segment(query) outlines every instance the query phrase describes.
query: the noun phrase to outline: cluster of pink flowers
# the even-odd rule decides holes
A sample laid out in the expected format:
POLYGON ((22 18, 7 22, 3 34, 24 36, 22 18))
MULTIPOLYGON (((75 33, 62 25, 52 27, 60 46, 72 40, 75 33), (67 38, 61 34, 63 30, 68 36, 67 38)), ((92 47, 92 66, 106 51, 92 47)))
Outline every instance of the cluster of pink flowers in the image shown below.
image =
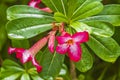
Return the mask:
MULTIPOLYGON (((34 44, 31 48, 27 49, 19 48, 15 48, 9 47, 8 52, 10 54, 14 53, 15 51, 16 55, 16 58, 20 59, 21 63, 23 63, 23 64, 27 62, 31 61, 34 66, 36 67, 37 71, 37 72, 41 72, 42 68, 38 63, 35 58, 35 56, 48 42, 48 48, 52 54, 53 52, 54 54, 54 50, 55 51, 60 54, 65 54, 67 53, 69 58, 71 58, 69 59, 75 62, 78 62, 81 58, 82 50, 80 46, 80 44, 88 41, 89 37, 89 35, 87 31, 79 32, 76 33, 71 35, 72 34, 70 34, 64 30, 64 24, 62 23, 59 25, 55 25, 57 24, 53 23, 53 27, 51 31, 49 32, 48 36, 44 37, 34 44), (54 43, 56 39, 58 43, 56 47, 54 47, 54 43), (58 30, 61 35, 59 36, 55 36, 58 30)), ((29 6, 35 7, 35 8, 37 7, 38 9, 38 4, 42 1, 40 0, 31 0, 29 4, 29 6)), ((50 12, 43 9, 40 8, 40 10, 42 10, 48 12, 50 12)))

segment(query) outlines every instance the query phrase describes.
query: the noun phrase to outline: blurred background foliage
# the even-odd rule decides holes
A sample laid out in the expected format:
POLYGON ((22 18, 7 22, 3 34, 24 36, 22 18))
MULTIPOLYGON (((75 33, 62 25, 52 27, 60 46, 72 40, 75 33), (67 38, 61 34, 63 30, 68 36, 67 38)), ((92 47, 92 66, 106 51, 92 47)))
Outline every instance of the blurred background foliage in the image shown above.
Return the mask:
MULTIPOLYGON (((91 70, 88 71, 84 73, 80 73, 78 70, 77 76, 79 77, 79 80, 120 80, 120 56, 118 59, 115 63, 111 63, 105 62, 100 59, 96 56, 95 55, 94 64, 91 70)), ((7 53, 7 48, 10 43, 10 41, 7 36, 6 33, 5 29, 5 25, 7 21, 6 16, 6 10, 9 6, 16 5, 27 4, 29 0, 0 0, 0 66, 1 66, 3 61, 6 59, 11 58, 7 53)), ((120 27, 116 27, 115 32, 113 36, 113 37, 118 43, 120 46, 120 27)), ((120 0, 104 0, 102 1, 104 5, 108 4, 120 4, 120 0)), ((67 76, 66 79, 67 80, 67 76)))

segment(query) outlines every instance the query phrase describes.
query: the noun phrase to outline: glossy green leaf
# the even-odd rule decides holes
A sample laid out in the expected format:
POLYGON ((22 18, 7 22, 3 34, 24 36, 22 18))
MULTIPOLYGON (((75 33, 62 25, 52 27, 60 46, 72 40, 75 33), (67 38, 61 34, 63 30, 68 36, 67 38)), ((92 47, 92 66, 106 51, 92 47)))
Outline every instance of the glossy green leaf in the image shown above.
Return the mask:
POLYGON ((55 20, 59 22, 64 22, 68 23, 68 18, 66 16, 59 12, 56 12, 54 15, 55 20))
POLYGON ((14 72, 15 71, 23 71, 22 67, 18 64, 15 62, 11 60, 8 60, 8 59, 4 61, 2 65, 2 67, 6 69, 11 70, 14 72))
POLYGON ((64 64, 63 64, 61 69, 59 73, 59 75, 66 75, 67 74, 67 70, 68 70, 66 65, 64 64))
POLYGON ((7 59, 5 60, 4 61, 2 66, 4 67, 5 66, 11 66, 22 67, 20 65, 13 61, 8 59, 7 59))
POLYGON ((3 63, 2 67, 3 69, 0 74, 0 77, 4 80, 10 79, 13 80, 17 78, 21 75, 24 70, 20 65, 15 62, 11 60, 5 60, 3 63))
POLYGON ((100 0, 68 0, 68 16, 69 18, 76 14, 78 14, 81 9, 84 8, 86 8, 84 7, 91 3, 95 1, 102 1, 100 0))
POLYGON ((98 14, 103 8, 103 5, 98 1, 88 0, 84 0, 84 2, 82 2, 82 3, 74 12, 71 18, 72 20, 73 21, 86 18, 87 17, 98 14))
POLYGON ((61 69, 59 73, 59 76, 57 77, 62 77, 63 79, 64 80, 71 80, 71 77, 68 70, 67 66, 64 64, 63 64, 61 69))
POLYGON ((118 44, 117 44, 115 40, 109 37, 104 38, 106 37, 104 37, 92 36, 90 36, 90 38, 88 42, 87 43, 89 47, 93 50, 98 57, 105 61, 110 62, 115 62, 118 57, 120 54, 120 48, 118 44))
POLYGON ((75 63, 76 68, 80 71, 83 72, 85 72, 92 68, 93 63, 93 59, 92 56, 88 50, 85 45, 81 45, 82 49, 82 57, 80 61, 75 63))
POLYGON ((92 31, 91 35, 92 34, 93 34, 104 37, 111 37, 114 33, 114 28, 112 24, 111 26, 111 24, 107 22, 97 21, 88 21, 90 22, 85 22, 87 25, 91 27, 92 31))
POLYGON ((45 80, 40 77, 41 76, 36 75, 32 75, 31 78, 32 76, 32 80, 45 80))
POLYGON ((59 73, 61 69, 64 59, 64 55, 59 54, 55 52, 56 53, 51 54, 53 53, 50 53, 48 49, 46 49, 43 54, 45 55, 42 55, 42 59, 40 63, 42 65, 43 69, 41 73, 40 72, 40 76, 44 78, 51 77, 51 76, 54 77, 58 76, 59 73))
POLYGON ((98 14, 102 15, 111 15, 112 14, 116 15, 120 15, 120 5, 118 4, 108 4, 110 5, 105 5, 104 8, 101 13, 98 14))
POLYGON ((7 27, 8 37, 12 39, 27 39, 35 36, 43 32, 50 30, 52 28, 51 24, 52 25, 53 20, 52 20, 48 18, 41 18, 43 19, 39 18, 19 18, 21 19, 16 19, 8 22, 7 25, 7 27))
POLYGON ((55 12, 60 12, 64 14, 65 16, 67 13, 67 0, 42 0, 43 4, 44 3, 55 12))
POLYGON ((101 21, 108 22, 114 25, 115 26, 120 26, 120 5, 114 4, 112 5, 106 5, 101 13, 95 16, 86 18, 86 19, 83 20, 85 21, 101 21))
POLYGON ((42 18, 52 18, 52 14, 49 14, 38 9, 31 7, 30 7, 26 5, 14 5, 16 6, 9 7, 7 10, 7 19, 10 20, 17 19, 18 18, 29 17, 42 18))
POLYGON ((21 80, 31 80, 29 74, 25 73, 23 75, 22 73, 21 80))
MULTIPOLYGON (((16 80, 19 76, 20 78, 21 73, 15 73, 11 75, 2 79, 3 80, 16 80)), ((5 73, 4 75, 6 75, 5 73)), ((6 73, 7 73, 7 72, 6 71, 6 73)))
POLYGON ((92 32, 92 28, 86 24, 82 22, 76 22, 78 21, 71 23, 70 26, 78 32, 84 31, 88 31, 90 35, 92 32))
POLYGON ((78 32, 83 31, 87 31, 90 33, 88 34, 93 34, 104 37, 111 37, 114 33, 114 27, 110 24, 106 22, 96 21, 90 21, 86 22, 74 22, 69 25, 77 31, 78 32))
POLYGON ((19 74, 22 73, 16 70, 16 71, 11 70, 13 69, 9 70, 11 69, 7 70, 9 69, 2 71, 0 74, 0 78, 4 79, 7 78, 11 77, 12 76, 15 78, 21 75, 19 74))

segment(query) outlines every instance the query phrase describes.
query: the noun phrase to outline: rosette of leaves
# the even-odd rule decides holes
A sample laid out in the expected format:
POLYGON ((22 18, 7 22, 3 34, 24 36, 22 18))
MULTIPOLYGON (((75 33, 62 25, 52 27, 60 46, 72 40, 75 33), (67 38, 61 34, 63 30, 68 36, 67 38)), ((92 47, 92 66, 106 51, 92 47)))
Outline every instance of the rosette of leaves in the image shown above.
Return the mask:
MULTIPOLYGON (((82 45, 82 58, 79 62, 75 63, 76 68, 81 72, 84 72, 88 70, 92 67, 93 63, 93 57, 91 54, 95 53, 94 54, 104 61, 114 63, 119 56, 120 54, 120 48, 116 41, 112 38, 113 33, 114 35, 114 30, 115 26, 120 26, 120 5, 118 4, 112 4, 106 5, 104 6, 101 2, 101 0, 42 0, 43 3, 53 11, 53 13, 48 13, 41 11, 38 9, 33 8, 26 5, 16 5, 9 8, 8 7, 7 14, 7 18, 9 21, 7 24, 7 31, 8 37, 12 40, 25 40, 29 41, 30 38, 33 38, 38 35, 43 35, 45 31, 46 32, 49 31, 52 27, 52 22, 60 23, 63 22, 67 25, 65 26, 71 33, 76 31, 77 32, 83 31, 85 30, 89 32, 90 36, 90 38, 88 42, 82 45)), ((59 72, 61 68, 65 57, 56 53, 52 54, 51 55, 47 48, 43 50, 39 56, 40 58, 40 62, 43 67, 43 71, 40 74, 41 77, 46 78, 46 76, 50 76, 54 77, 58 76, 59 72)))

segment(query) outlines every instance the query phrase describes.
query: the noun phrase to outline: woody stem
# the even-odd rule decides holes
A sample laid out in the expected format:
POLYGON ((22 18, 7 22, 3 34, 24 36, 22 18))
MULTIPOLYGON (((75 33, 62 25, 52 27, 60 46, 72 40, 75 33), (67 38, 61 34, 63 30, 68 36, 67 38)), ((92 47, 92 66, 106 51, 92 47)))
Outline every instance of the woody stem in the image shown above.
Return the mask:
POLYGON ((76 74, 75 65, 71 60, 70 63, 70 73, 72 80, 77 80, 76 74))

